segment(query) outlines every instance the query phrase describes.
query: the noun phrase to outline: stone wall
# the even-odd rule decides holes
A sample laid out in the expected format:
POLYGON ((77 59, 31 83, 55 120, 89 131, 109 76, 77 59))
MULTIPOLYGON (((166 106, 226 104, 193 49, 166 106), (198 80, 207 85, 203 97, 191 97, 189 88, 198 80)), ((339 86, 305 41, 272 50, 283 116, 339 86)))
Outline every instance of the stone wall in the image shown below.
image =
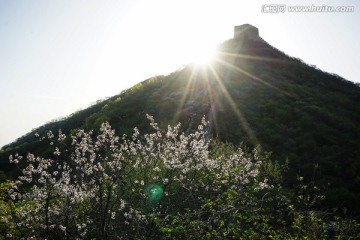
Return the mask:
POLYGON ((246 38, 254 40, 260 40, 259 33, 258 29, 255 27, 249 24, 242 24, 244 25, 236 26, 234 28, 234 38, 246 38))

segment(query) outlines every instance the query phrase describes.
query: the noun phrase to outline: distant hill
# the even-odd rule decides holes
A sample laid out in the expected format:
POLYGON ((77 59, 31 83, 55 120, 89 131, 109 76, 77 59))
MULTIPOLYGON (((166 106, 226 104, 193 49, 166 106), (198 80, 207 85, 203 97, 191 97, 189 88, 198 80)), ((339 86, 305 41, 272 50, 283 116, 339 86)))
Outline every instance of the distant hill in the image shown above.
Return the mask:
POLYGON ((115 96, 99 102, 60 121, 47 124, 21 137, 17 141, 3 147, 0 156, 0 170, 4 172, 3 179, 18 175, 17 170, 8 162, 8 156, 16 152, 23 154, 29 152, 46 155, 47 147, 35 139, 35 133, 43 134, 50 130, 55 132, 59 129, 68 134, 74 129, 81 128, 98 130, 101 123, 107 121, 112 125, 118 134, 130 133, 136 125, 141 131, 146 131, 148 123, 144 114, 149 113, 162 125, 181 122, 183 131, 191 131, 204 115, 211 123, 211 133, 215 138, 236 144, 244 143, 250 147, 261 145, 262 149, 272 152, 272 159, 282 162, 290 161, 285 183, 290 189, 299 175, 319 186, 326 194, 327 207, 345 207, 353 211, 359 211, 360 207, 360 103, 360 87, 354 83, 306 64, 299 59, 288 56, 261 39, 256 32, 244 30, 245 34, 226 41, 219 46, 217 56, 209 65, 189 64, 182 69, 165 76, 156 76, 146 80, 115 96))

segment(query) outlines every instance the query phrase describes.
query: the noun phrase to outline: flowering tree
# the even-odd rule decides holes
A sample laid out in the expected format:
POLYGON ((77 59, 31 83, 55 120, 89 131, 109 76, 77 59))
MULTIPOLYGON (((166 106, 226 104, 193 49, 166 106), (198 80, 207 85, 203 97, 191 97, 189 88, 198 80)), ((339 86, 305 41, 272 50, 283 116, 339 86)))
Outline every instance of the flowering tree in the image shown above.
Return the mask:
POLYGON ((179 220, 195 222, 201 230, 192 229, 199 234, 205 234, 214 224, 220 226, 226 224, 221 216, 252 210, 260 206, 260 201, 256 200, 256 195, 272 188, 264 177, 260 177, 259 170, 261 166, 260 155, 255 151, 249 155, 240 149, 224 152, 209 151, 210 142, 207 131, 208 123, 203 119, 197 130, 189 134, 181 133, 179 124, 164 131, 159 128, 152 116, 146 115, 154 132, 141 135, 136 127, 132 136, 118 137, 108 123, 103 123, 97 136, 92 132, 79 130, 69 138, 60 131, 56 137, 51 131, 41 139, 50 141, 50 148, 53 152, 53 158, 41 158, 29 153, 25 158, 18 155, 10 156, 10 161, 18 165, 22 170, 22 174, 17 181, 12 182, 8 191, 13 202, 17 204, 12 213, 2 217, 1 222, 11 222, 12 227, 7 230, 7 238, 48 238, 85 239, 147 238, 160 234, 164 236, 181 236, 176 233, 172 235, 172 226, 177 229, 175 222, 179 220))

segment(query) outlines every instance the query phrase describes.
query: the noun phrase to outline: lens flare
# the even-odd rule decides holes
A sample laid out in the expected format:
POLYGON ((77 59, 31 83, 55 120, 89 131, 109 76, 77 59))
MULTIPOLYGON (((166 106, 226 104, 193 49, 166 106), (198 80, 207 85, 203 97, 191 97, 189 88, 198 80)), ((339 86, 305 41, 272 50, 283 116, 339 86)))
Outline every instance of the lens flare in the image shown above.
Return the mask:
POLYGON ((147 186, 146 190, 147 196, 148 194, 148 198, 151 204, 156 203, 163 197, 163 188, 159 185, 155 184, 151 184, 147 186))

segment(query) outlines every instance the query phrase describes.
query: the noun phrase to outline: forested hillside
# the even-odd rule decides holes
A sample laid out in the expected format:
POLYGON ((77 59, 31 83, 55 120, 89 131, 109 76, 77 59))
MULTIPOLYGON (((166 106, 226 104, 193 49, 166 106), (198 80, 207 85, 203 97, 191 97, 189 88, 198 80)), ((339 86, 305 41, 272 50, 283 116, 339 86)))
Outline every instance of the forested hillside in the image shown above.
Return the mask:
POLYGON ((324 206, 331 208, 345 208, 358 214, 360 207, 360 136, 360 87, 336 75, 324 72, 314 66, 310 66, 298 59, 290 57, 263 41, 230 39, 219 46, 216 57, 206 65, 192 63, 177 71, 165 76, 156 76, 146 80, 121 93, 74 114, 63 120, 47 124, 20 138, 15 142, 3 147, 0 154, 0 169, 3 173, 1 179, 13 178, 19 174, 18 169, 9 163, 9 155, 17 153, 25 155, 29 152, 49 157, 53 152, 42 142, 37 140, 35 133, 42 135, 50 130, 56 134, 60 128, 65 135, 80 129, 99 131, 102 122, 109 122, 118 134, 126 134, 131 135, 134 127, 138 128, 141 133, 149 130, 146 114, 153 115, 161 127, 182 122, 181 129, 186 133, 191 133, 204 116, 210 123, 209 131, 212 137, 238 146, 242 144, 251 148, 261 146, 262 150, 272 153, 271 159, 282 164, 288 163, 288 169, 285 173, 284 184, 287 188, 292 189, 298 178, 303 177, 307 183, 315 184, 326 196, 324 206))

